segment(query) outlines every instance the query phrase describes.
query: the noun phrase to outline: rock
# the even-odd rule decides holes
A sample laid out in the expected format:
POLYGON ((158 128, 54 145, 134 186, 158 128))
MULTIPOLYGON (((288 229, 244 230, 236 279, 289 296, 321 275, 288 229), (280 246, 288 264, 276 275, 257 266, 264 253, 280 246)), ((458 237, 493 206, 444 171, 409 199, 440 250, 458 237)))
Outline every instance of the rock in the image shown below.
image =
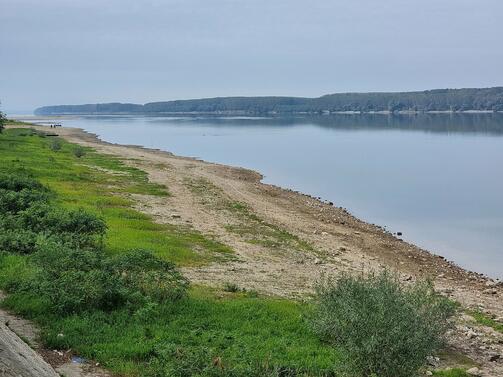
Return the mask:
POLYGON ((12 331, 3 323, 0 323, 0 348, 1 352, 0 365, 0 376, 5 377, 58 377, 58 375, 51 366, 44 361, 41 356, 34 351, 12 331))
POLYGON ((425 372, 426 377, 427 376, 432 376, 433 375, 432 371, 428 370, 425 372))
POLYGON ((324 231, 322 231, 321 234, 322 236, 326 236, 330 234, 324 231))
POLYGON ((494 353, 494 354, 489 355, 489 361, 491 362, 495 362, 501 358, 501 355, 499 354, 494 353))
POLYGON ((439 365, 440 358, 432 356, 427 356, 427 358, 426 359, 429 365, 435 367, 439 365))
POLYGON ((482 291, 484 294, 493 295, 498 294, 497 289, 493 288, 487 288, 489 289, 485 289, 482 291))
POLYGON ((468 339, 472 339, 478 336, 478 334, 474 331, 471 329, 470 329, 466 332, 466 336, 468 339))
POLYGON ((469 369, 465 372, 468 374, 472 376, 482 376, 481 371, 476 367, 474 367, 469 369))
POLYGON ((314 261, 314 263, 318 265, 323 263, 323 261, 321 259, 317 258, 315 258, 314 261))

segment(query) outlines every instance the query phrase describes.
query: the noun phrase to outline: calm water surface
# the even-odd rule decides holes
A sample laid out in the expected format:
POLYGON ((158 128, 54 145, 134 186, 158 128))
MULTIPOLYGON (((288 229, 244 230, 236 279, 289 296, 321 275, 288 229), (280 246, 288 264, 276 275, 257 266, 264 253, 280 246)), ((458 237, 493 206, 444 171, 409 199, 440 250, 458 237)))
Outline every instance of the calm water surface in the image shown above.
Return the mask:
POLYGON ((265 175, 264 181, 321 197, 343 207, 364 220, 386 226, 389 231, 402 231, 405 239, 440 254, 466 268, 487 274, 494 277, 503 278, 503 114, 470 115, 443 115, 412 116, 354 115, 278 118, 150 117, 134 117, 90 116, 63 120, 62 125, 78 127, 97 134, 106 141, 124 144, 135 144, 170 151, 179 155, 198 157, 205 160, 255 169, 265 175))

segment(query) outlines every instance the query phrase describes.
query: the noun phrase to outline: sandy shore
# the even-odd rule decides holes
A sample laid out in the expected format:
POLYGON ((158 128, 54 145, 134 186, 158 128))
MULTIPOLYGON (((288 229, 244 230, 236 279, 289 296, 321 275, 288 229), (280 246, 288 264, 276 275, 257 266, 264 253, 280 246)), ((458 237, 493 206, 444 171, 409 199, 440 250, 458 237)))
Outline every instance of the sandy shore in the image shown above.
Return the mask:
MULTIPOLYGON (((237 259, 227 262, 183 269, 184 274, 193 282, 216 286, 229 282, 267 294, 300 299, 308 296, 316 280, 323 274, 358 273, 385 268, 396 270, 405 282, 431 277, 440 291, 459 302, 466 309, 475 309, 503 322, 503 286, 478 274, 467 271, 442 258, 401 240, 378 226, 366 223, 354 217, 336 203, 332 205, 300 193, 261 183, 261 175, 253 171, 177 156, 166 152, 139 147, 112 144, 99 140, 96 136, 74 128, 59 128, 55 130, 40 126, 34 128, 55 132, 69 141, 94 148, 99 152, 117 156, 129 164, 147 172, 151 181, 166 185, 172 195, 166 198, 133 195, 138 210, 152 215, 157 222, 189 226, 232 247, 237 259)), ((463 315, 450 337, 451 347, 476 361, 486 376, 503 376, 503 335, 490 328, 476 324, 470 316, 463 315), (489 361, 500 354, 499 360, 489 361)))

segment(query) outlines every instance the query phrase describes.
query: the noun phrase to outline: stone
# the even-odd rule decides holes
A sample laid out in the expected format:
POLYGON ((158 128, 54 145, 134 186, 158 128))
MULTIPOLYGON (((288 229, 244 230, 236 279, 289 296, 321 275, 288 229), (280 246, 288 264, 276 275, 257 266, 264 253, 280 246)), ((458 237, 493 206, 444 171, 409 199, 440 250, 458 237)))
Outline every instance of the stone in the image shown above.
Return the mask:
POLYGON ((491 362, 495 362, 501 358, 501 355, 496 353, 489 355, 489 361, 491 362))
POLYGON ((20 338, 3 323, 0 323, 0 348, 1 352, 0 365, 0 375, 3 377, 58 377, 58 375, 50 365, 46 362, 20 338))
POLYGON ((432 376, 433 375, 432 371, 428 370, 425 372, 426 377, 427 376, 432 376))
POLYGON ((427 358, 426 359, 429 365, 434 367, 438 366, 440 359, 437 357, 431 356, 427 356, 427 358))
POLYGON ((488 289, 484 289, 483 292, 484 294, 493 295, 497 294, 497 290, 494 288, 486 288, 488 289))
POLYGON ((481 372, 478 367, 474 367, 467 370, 466 373, 472 376, 482 376, 481 372))
POLYGON ((472 339, 478 336, 478 334, 474 331, 471 329, 467 331, 466 336, 468 339, 472 339))
POLYGON ((323 263, 323 261, 321 259, 317 258, 315 258, 314 261, 314 263, 318 265, 323 263))

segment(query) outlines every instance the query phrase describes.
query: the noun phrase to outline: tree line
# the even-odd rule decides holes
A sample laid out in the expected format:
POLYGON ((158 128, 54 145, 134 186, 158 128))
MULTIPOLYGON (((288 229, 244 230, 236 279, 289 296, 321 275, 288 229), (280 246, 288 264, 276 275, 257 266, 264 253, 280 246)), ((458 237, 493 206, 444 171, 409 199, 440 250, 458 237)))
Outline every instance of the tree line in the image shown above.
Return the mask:
POLYGON ((409 112, 456 111, 503 111, 503 87, 476 89, 471 88, 463 89, 441 89, 422 91, 408 92, 342 93, 325 95, 317 98, 291 97, 225 97, 154 102, 145 104, 117 103, 45 106, 35 110, 35 114, 40 115, 69 114, 109 114, 132 113, 200 113, 234 114, 238 113, 247 114, 276 114, 348 112, 409 112))

